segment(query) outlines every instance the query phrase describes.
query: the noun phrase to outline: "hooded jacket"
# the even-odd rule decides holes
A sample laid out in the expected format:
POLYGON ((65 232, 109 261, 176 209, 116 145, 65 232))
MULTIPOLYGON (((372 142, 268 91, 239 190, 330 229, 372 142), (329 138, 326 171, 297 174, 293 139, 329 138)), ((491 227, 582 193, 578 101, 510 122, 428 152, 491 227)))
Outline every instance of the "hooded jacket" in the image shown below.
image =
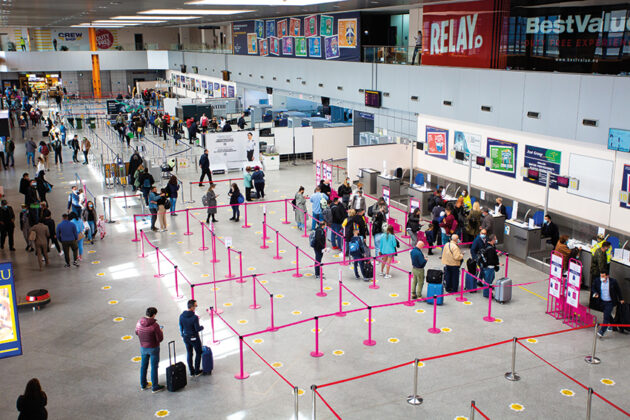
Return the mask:
POLYGON ((189 310, 184 310, 180 316, 179 320, 180 330, 182 337, 198 337, 198 333, 205 328, 199 324, 199 318, 194 312, 189 310))
POLYGON ((139 339, 142 348, 153 348, 158 347, 163 340, 163 333, 157 321, 153 318, 143 317, 137 323, 135 332, 139 339))

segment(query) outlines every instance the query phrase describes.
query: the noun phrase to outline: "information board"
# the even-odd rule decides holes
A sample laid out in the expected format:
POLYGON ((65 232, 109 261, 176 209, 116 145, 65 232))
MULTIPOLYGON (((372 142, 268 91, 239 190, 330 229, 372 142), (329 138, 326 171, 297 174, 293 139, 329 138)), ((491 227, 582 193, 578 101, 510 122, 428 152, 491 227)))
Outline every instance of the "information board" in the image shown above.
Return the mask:
POLYGON ((578 308, 579 304, 580 288, 581 283, 582 267, 581 263, 577 260, 571 259, 569 262, 568 272, 567 287, 566 301, 568 305, 574 308, 578 308))
POLYGON ((387 186, 382 186, 382 196, 389 207, 390 203, 390 188, 387 186))
POLYGON ((551 256, 550 272, 550 276, 558 279, 562 279, 562 269, 563 263, 562 256, 558 254, 552 253, 551 256))
POLYGON ((206 133, 206 147, 209 151, 210 161, 211 164, 225 164, 230 169, 242 169, 243 163, 248 162, 247 155, 248 134, 251 133, 255 143, 254 154, 254 161, 259 161, 259 144, 258 130, 250 132, 246 131, 239 131, 215 133, 206 133))
POLYGON ((4 358, 22 355, 21 337, 17 309, 17 301, 15 292, 14 275, 12 263, 9 262, 0 264, 0 358, 4 358))
POLYGON ((507 176, 514 177, 516 173, 517 155, 518 145, 515 143, 489 138, 487 140, 487 156, 489 163, 485 170, 507 176))
POLYGON ((320 160, 316 161, 316 185, 319 185, 320 181, 322 178, 322 164, 320 160))
POLYGON ((420 202, 418 199, 414 198, 410 198, 409 203, 410 211, 412 214, 415 210, 416 209, 420 209, 420 202))
POLYGON ((558 299, 560 298, 560 287, 561 285, 560 280, 556 279, 557 278, 550 277, 549 288, 549 295, 550 295, 558 299))
POLYGON ((540 174, 537 179, 531 179, 526 176, 522 178, 524 181, 534 183, 539 185, 546 186, 546 181, 547 173, 552 174, 550 181, 550 188, 558 189, 557 177, 560 173, 561 157, 561 152, 559 151, 535 146, 525 145, 524 167, 536 170, 538 170, 540 174))

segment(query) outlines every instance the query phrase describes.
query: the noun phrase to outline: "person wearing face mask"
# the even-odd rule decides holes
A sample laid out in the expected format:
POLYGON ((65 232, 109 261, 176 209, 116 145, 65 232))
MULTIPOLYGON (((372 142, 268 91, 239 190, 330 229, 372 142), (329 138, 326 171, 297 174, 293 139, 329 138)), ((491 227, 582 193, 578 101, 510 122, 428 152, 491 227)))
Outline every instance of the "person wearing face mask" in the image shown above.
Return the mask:
POLYGON ((80 197, 78 189, 76 186, 73 186, 71 191, 68 197, 68 204, 67 208, 68 212, 71 212, 78 216, 82 211, 82 207, 80 203, 80 197))
MULTIPOLYGON (((496 236, 492 234, 488 239, 485 248, 480 251, 478 260, 480 268, 483 273, 482 278, 487 285, 492 285, 495 277, 495 272, 499 271, 500 264, 498 254, 495 246, 497 241, 496 236)), ((483 289, 483 296, 491 299, 490 293, 490 289, 483 289)))
POLYGON ((351 193, 352 195, 352 188, 350 184, 350 179, 346 177, 343 184, 341 184, 338 188, 337 193, 341 199, 342 203, 344 204, 347 209, 349 204, 351 193))
POLYGON ((96 211, 94 205, 92 201, 88 201, 85 209, 83 210, 82 215, 83 221, 88 222, 89 228, 87 231, 88 237, 88 241, 92 244, 94 244, 94 236, 96 232, 96 223, 98 219, 96 211))
MULTIPOLYGON (((594 277, 592 291, 592 297, 601 301, 603 309, 603 324, 608 324, 612 323, 612 310, 615 305, 624 303, 623 297, 618 283, 615 278, 610 278, 606 272, 601 271, 599 277, 594 277)), ((597 334, 601 339, 608 329, 613 329, 610 327, 602 326, 597 334)))
POLYGON ((474 239, 470 249, 471 258, 476 261, 481 250, 485 248, 487 240, 487 232, 485 229, 481 229, 480 233, 474 239))
POLYGON ((463 201, 464 208, 466 213, 470 212, 472 208, 472 203, 470 195, 469 195, 467 190, 463 190, 461 194, 463 201))
POLYGON ((542 237, 548 237, 547 243, 551 244, 555 248, 557 245, 559 238, 559 230, 557 226, 553 223, 551 218, 549 214, 545 215, 543 225, 541 231, 542 237))
POLYGON ((33 226, 39 222, 40 206, 40 201, 38 197, 37 184, 36 180, 32 180, 29 188, 26 195, 26 204, 28 208, 29 218, 30 225, 33 226))
POLYGON ((496 202, 494 212, 496 214, 500 214, 506 217, 507 220, 507 212, 506 208, 503 204, 503 202, 502 198, 498 197, 496 200, 496 202))

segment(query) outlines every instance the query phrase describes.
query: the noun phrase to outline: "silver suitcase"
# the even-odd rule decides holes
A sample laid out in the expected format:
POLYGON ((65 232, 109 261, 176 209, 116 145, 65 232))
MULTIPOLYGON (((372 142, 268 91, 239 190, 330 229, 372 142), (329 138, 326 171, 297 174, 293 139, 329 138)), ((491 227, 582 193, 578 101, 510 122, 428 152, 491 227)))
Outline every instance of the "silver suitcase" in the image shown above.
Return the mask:
POLYGON ((494 293, 494 299, 498 302, 502 304, 506 303, 510 301, 512 297, 512 280, 508 278, 504 277, 495 282, 494 293))

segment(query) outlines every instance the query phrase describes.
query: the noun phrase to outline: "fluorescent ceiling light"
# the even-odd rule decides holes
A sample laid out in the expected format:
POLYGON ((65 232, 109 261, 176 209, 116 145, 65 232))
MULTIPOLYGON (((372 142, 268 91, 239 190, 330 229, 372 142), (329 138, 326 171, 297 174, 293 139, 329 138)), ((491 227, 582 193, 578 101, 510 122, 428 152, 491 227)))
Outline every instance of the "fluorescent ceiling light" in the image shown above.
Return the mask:
POLYGON ((154 19, 171 20, 179 20, 198 19, 202 16, 170 16, 162 15, 164 16, 119 16, 111 18, 114 20, 150 20, 154 19))
POLYGON ((239 5, 266 6, 306 6, 327 3, 339 2, 345 0, 195 0, 184 3, 190 5, 205 5, 222 6, 226 5, 231 6, 239 5))
POLYGON ((87 28, 91 27, 94 28, 123 28, 126 26, 118 25, 111 25, 105 24, 101 25, 81 24, 79 25, 72 25, 72 27, 87 28))
POLYGON ((167 21, 163 20, 124 20, 126 21, 118 20, 95 20, 94 23, 100 23, 121 24, 136 24, 157 23, 164 23, 167 21))
POLYGON ((168 15, 226 15, 242 13, 251 12, 254 10, 222 10, 214 9, 216 10, 206 9, 154 9, 138 12, 140 14, 168 15))

